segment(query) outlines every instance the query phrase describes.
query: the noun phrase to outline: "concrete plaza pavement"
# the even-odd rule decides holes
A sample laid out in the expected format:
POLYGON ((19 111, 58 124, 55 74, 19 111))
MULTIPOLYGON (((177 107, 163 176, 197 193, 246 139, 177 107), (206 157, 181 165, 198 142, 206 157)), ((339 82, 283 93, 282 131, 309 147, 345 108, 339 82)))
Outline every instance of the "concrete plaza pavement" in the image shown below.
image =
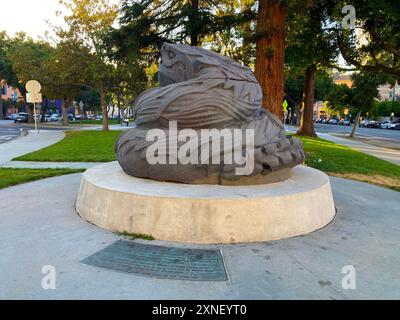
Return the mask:
POLYGON ((156 279, 102 269, 80 263, 82 259, 108 246, 120 238, 111 232, 99 228, 81 219, 75 212, 75 202, 82 174, 76 174, 42 180, 0 190, 0 198, 5 199, 0 207, 0 299, 374 299, 400 299, 400 193, 367 184, 331 177, 334 196, 338 212, 334 221, 324 229, 299 237, 265 243, 209 246, 187 245, 159 241, 147 242, 154 245, 183 246, 202 248, 219 247, 222 251, 229 276, 228 282, 202 282, 156 279), (56 268, 56 290, 42 290, 42 267, 50 264, 56 268), (346 290, 342 288, 342 268, 347 265, 355 266, 356 273, 356 290, 346 290))

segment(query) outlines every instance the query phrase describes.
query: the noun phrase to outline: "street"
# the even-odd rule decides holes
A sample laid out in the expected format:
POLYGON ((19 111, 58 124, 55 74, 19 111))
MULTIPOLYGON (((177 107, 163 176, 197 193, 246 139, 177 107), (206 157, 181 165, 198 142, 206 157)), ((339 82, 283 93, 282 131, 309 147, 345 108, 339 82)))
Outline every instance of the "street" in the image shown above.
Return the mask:
POLYGON ((20 127, 15 125, 14 125, 12 121, 2 120, 0 120, 0 144, 8 142, 17 137, 20 136, 21 132, 20 127))
MULTIPOLYGON (((369 128, 362 128, 358 127, 356 131, 356 135, 358 136, 373 137, 381 139, 388 139, 400 143, 400 130, 379 129, 369 128)), ((342 134, 346 133, 348 135, 351 131, 353 127, 351 126, 332 125, 328 124, 320 124, 316 123, 315 128, 317 132, 335 134, 342 134)))

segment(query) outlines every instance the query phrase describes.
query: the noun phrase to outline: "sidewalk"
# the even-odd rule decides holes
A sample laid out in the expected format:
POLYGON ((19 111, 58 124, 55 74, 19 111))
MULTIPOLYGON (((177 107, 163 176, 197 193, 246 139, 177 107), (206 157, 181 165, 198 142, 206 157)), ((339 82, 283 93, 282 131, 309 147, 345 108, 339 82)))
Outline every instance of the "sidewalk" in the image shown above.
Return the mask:
POLYGON ((34 130, 30 130, 28 135, 13 139, 13 140, 7 143, 0 144, 0 166, 1 166, 9 162, 14 158, 31 152, 36 151, 56 143, 63 139, 66 134, 62 131, 56 131, 42 130, 38 135, 34 130))
POLYGON ((5 200, 0 208, 0 248, 2 256, 0 260, 0 299, 309 299, 400 299, 400 279, 398 275, 400 260, 400 216, 394 208, 399 204, 400 196, 398 192, 358 182, 336 178, 331 178, 335 202, 338 210, 336 219, 325 228, 310 234, 289 239, 264 243, 247 243, 232 245, 193 245, 158 241, 146 242, 146 244, 186 248, 217 248, 222 251, 227 271, 229 275, 229 281, 191 281, 158 279, 93 267, 79 262, 83 259, 120 239, 117 235, 86 222, 76 214, 74 207, 82 175, 76 174, 42 180, 0 190, 0 197, 5 200), (48 265, 54 266, 56 273, 56 290, 44 290, 41 285, 43 277, 42 268, 48 265), (348 265, 356 267, 356 290, 342 289, 343 267, 348 265))
MULTIPOLYGON (((400 150, 389 149, 376 146, 349 139, 339 137, 324 133, 317 132, 318 137, 353 149, 395 164, 400 165, 400 150)), ((298 128, 291 126, 285 126, 286 131, 290 133, 296 133, 298 128)))
POLYGON ((23 161, 10 161, 0 165, 0 168, 11 168, 16 169, 20 168, 29 169, 66 169, 64 168, 73 169, 88 169, 99 164, 100 163, 88 162, 45 162, 23 161))

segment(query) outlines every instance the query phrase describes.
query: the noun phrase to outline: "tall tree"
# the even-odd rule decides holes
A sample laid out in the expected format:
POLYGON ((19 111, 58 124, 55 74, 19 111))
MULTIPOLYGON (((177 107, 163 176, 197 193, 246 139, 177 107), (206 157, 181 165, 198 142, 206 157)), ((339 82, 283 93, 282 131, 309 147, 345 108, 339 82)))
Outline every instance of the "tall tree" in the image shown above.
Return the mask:
MULTIPOLYGON (((49 99, 60 99, 62 103, 63 124, 68 126, 68 115, 67 111, 75 97, 79 94, 81 88, 84 84, 85 80, 84 76, 90 72, 90 66, 91 54, 88 49, 78 43, 62 41, 55 47, 50 46, 49 44, 41 41, 34 41, 23 34, 18 34, 12 41, 10 52, 12 57, 13 69, 23 84, 32 79, 38 80, 41 83, 43 96, 49 99)), ((32 111, 30 107, 30 117, 32 119, 32 111)))
POLYGON ((247 10, 233 11, 230 10, 226 11, 225 8, 231 8, 233 2, 229 0, 214 1, 212 0, 157 0, 153 1, 145 0, 124 0, 122 5, 120 23, 120 28, 115 30, 112 35, 112 40, 115 44, 117 50, 116 54, 120 56, 125 56, 133 52, 141 52, 149 60, 155 61, 158 57, 160 48, 164 42, 181 43, 190 44, 194 46, 202 45, 206 37, 223 30, 229 30, 244 22, 254 18, 254 13, 246 6, 247 10))
POLYGON ((263 104, 265 108, 275 114, 281 119, 283 118, 283 113, 284 77, 284 63, 285 41, 285 25, 286 9, 282 1, 278 0, 259 0, 257 23, 256 44, 256 56, 255 75, 263 90, 263 104))
POLYGON ((375 101, 379 96, 378 85, 385 83, 390 79, 387 75, 380 73, 363 72, 359 72, 352 75, 353 84, 351 89, 351 93, 350 101, 353 111, 357 113, 357 114, 352 131, 349 137, 354 137, 359 124, 360 118, 363 112, 369 112, 373 108, 375 101))
MULTIPOLYGON (((25 35, 19 32, 12 40, 4 31, 0 33, 0 81, 4 79, 3 83, 19 89, 22 94, 26 93, 25 92, 25 88, 23 88, 19 79, 13 68, 13 60, 12 47, 18 43, 20 44, 22 40, 25 35)), ((0 98, 0 119, 4 116, 3 113, 2 101, 0 98)))
POLYGON ((343 57, 349 65, 353 65, 358 70, 374 72, 383 72, 395 76, 398 80, 400 77, 400 2, 389 0, 353 0, 349 3, 345 0, 337 1, 336 9, 331 15, 331 19, 337 23, 332 27, 336 34, 336 40, 343 57), (350 16, 344 28, 342 21, 343 17, 342 8, 347 4, 351 4, 354 9, 354 16, 350 16))
POLYGON ((116 5, 111 5, 108 0, 61 0, 61 2, 71 12, 65 16, 65 20, 68 26, 68 30, 59 30, 58 33, 61 39, 67 39, 82 43, 85 46, 90 49, 92 55, 91 62, 92 62, 91 73, 87 75, 87 83, 97 88, 100 95, 103 117, 103 130, 108 131, 108 114, 106 97, 111 85, 111 80, 114 74, 115 68, 108 58, 107 46, 105 44, 105 39, 111 27, 116 20, 118 13, 116 5))
POLYGON ((341 85, 334 84, 329 93, 327 94, 326 99, 328 103, 328 106, 330 109, 342 114, 343 114, 344 109, 350 106, 351 106, 351 96, 352 90, 348 86, 344 84, 339 84, 341 85))
MULTIPOLYGON (((46 62, 54 49, 49 44, 43 41, 35 41, 24 33, 18 33, 10 40, 9 49, 7 53, 9 61, 11 61, 13 71, 18 79, 18 87, 24 96, 26 92, 25 87, 26 82, 33 79, 35 80, 42 81, 42 77, 46 74, 46 62)), ((29 122, 33 122, 33 106, 26 106, 29 117, 29 122)))
POLYGON ((304 92, 303 99, 304 105, 298 134, 312 137, 316 136, 313 121, 313 107, 315 99, 315 78, 318 70, 322 70, 331 66, 337 56, 338 52, 331 34, 326 29, 326 23, 332 8, 333 1, 323 0, 315 0, 309 7, 305 7, 302 11, 298 12, 291 11, 289 15, 290 21, 289 25, 291 30, 288 34, 288 47, 286 51, 286 55, 288 64, 288 69, 304 73, 304 92))

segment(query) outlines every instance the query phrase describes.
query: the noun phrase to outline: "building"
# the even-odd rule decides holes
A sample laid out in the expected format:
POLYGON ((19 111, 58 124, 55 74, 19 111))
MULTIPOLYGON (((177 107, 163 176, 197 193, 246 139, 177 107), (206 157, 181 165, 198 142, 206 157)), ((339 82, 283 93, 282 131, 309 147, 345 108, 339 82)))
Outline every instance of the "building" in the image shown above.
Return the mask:
POLYGON ((325 111, 322 109, 324 108, 323 101, 316 101, 315 103, 314 101, 313 112, 313 118, 316 119, 325 118, 326 116, 325 111))
POLYGON ((350 74, 335 74, 333 77, 335 84, 339 85, 344 84, 348 86, 350 88, 352 87, 353 83, 352 79, 350 74))
POLYGON ((1 96, 2 100, 6 101, 10 101, 14 102, 6 109, 8 110, 4 110, 6 115, 7 114, 18 113, 18 105, 17 105, 19 101, 23 101, 23 98, 18 88, 14 88, 5 84, 3 88, 1 96))
POLYGON ((394 87, 390 85, 383 85, 378 87, 379 95, 380 95, 379 100, 381 101, 390 100, 395 100, 399 101, 400 99, 400 85, 396 82, 395 86, 394 87))

